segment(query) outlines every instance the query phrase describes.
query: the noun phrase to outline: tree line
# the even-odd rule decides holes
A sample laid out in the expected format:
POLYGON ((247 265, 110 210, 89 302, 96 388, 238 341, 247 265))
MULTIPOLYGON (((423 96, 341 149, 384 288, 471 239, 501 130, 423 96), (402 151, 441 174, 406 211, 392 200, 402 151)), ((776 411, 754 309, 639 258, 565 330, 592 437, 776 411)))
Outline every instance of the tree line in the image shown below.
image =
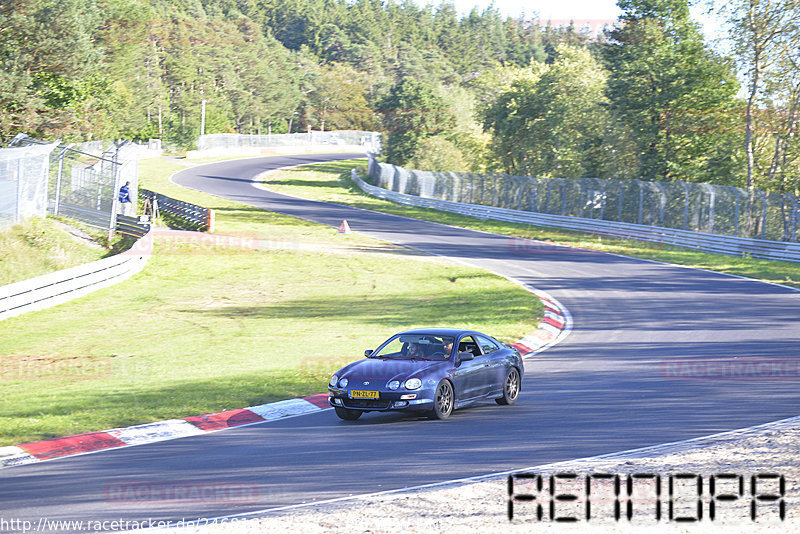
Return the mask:
POLYGON ((325 129, 360 129, 384 131, 384 157, 392 163, 425 169, 490 172, 551 177, 585 177, 711 182, 797 194, 800 159, 796 133, 800 101, 800 0, 736 0, 720 5, 730 26, 731 48, 725 55, 712 49, 689 14, 689 0, 618 0, 623 14, 617 25, 597 37, 575 28, 541 27, 521 18, 503 17, 494 7, 459 16, 452 2, 423 7, 407 0, 20 0, 0 3, 0 140, 6 141, 20 131, 42 138, 76 141, 102 138, 161 139, 168 145, 189 148, 200 133, 200 109, 205 100, 205 133, 230 132, 262 134, 325 129))

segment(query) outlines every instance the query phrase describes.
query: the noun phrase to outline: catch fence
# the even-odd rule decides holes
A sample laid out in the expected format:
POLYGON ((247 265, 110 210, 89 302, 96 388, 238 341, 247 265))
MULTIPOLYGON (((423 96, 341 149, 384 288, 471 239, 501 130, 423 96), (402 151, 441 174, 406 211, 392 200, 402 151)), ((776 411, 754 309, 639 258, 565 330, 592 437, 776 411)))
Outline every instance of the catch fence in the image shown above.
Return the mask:
POLYGON ((324 147, 339 148, 352 147, 361 149, 366 152, 379 153, 381 148, 381 138, 379 133, 366 131, 310 131, 306 133, 255 135, 224 133, 201 135, 197 142, 198 151, 234 151, 239 152, 256 151, 262 149, 289 147, 324 147))
POLYGON ((798 242, 800 231, 800 201, 795 196, 706 183, 672 182, 587 178, 539 178, 494 174, 419 171, 379 162, 370 155, 369 175, 375 184, 388 190, 424 198, 432 198, 462 203, 497 207, 527 212, 614 222, 780 242, 798 242))
POLYGON ((44 217, 47 209, 47 184, 50 168, 50 157, 58 143, 46 144, 0 149, 0 228, 13 225, 27 218, 35 216, 44 217))
POLYGON ((35 198, 36 200, 7 206, 9 197, 3 194, 3 188, 10 189, 9 180, 3 177, 16 176, 0 165, 0 197, 7 200, 0 202, 0 223, 13 223, 30 216, 44 216, 48 213, 55 216, 65 216, 79 220, 90 226, 108 230, 111 236, 115 231, 118 214, 135 216, 138 185, 138 158, 160 154, 160 147, 151 145, 137 145, 129 141, 110 143, 99 141, 80 144, 61 145, 57 143, 47 143, 20 133, 11 141, 10 148, 0 150, 0 161, 12 161, 13 154, 20 154, 16 164, 21 170, 15 174, 23 176, 16 183, 25 185, 16 187, 22 191, 16 198, 35 198), (119 190, 125 184, 129 186, 131 203, 119 202, 119 190), (7 215, 14 210, 21 215, 12 218, 7 215))

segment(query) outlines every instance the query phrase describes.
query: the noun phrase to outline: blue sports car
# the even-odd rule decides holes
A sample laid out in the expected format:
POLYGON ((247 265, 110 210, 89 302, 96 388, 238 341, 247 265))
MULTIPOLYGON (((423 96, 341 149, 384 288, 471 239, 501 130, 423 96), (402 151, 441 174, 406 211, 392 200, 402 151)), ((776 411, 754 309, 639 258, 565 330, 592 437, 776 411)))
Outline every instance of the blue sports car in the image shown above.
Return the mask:
POLYGON ((341 420, 357 420, 363 412, 407 410, 426 411, 433 419, 445 419, 456 409, 480 400, 491 399, 502 405, 513 405, 518 397, 524 372, 523 361, 518 351, 499 342, 490 336, 476 331, 452 329, 425 329, 404 332, 394 335, 375 350, 364 351, 366 358, 345 366, 332 376, 329 383, 329 402, 341 420))

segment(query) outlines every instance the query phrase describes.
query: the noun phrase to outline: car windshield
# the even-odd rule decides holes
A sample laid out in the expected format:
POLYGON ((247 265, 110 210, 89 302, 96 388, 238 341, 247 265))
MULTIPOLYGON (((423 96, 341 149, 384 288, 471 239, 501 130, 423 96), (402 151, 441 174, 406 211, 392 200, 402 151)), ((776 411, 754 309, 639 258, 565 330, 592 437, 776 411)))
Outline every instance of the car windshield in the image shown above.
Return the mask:
POLYGON ((393 337, 371 356, 375 358, 410 359, 437 361, 444 361, 450 357, 453 346, 454 338, 450 336, 441 336, 430 334, 402 334, 393 337))

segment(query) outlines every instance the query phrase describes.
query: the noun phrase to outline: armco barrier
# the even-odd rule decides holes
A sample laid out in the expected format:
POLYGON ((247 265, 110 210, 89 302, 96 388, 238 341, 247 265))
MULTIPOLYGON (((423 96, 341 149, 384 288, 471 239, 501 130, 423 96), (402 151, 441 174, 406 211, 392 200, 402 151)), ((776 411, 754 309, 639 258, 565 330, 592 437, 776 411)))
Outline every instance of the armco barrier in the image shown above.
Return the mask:
POLYGON ((148 190, 139 188, 139 198, 151 203, 151 209, 163 214, 166 213, 181 220, 182 224, 185 224, 188 229, 213 232, 214 224, 214 210, 174 199, 165 195, 148 190))
POLYGON ((118 214, 116 224, 116 232, 130 237, 141 238, 149 232, 150 228, 150 224, 141 222, 141 217, 134 217, 119 215, 118 214))
POLYGON ((151 238, 145 235, 131 250, 121 254, 23 281, 6 285, 0 287, 0 321, 31 311, 40 310, 63 303, 91 292, 120 282, 141 271, 148 259, 150 250, 143 241, 151 238))
POLYGON ((617 222, 575 217, 554 215, 427 198, 390 191, 364 182, 353 168, 352 176, 355 183, 364 191, 377 197, 412 206, 435 209, 480 218, 558 228, 647 241, 691 248, 709 252, 738 256, 747 256, 764 259, 800 262, 800 243, 781 242, 752 239, 617 222))

